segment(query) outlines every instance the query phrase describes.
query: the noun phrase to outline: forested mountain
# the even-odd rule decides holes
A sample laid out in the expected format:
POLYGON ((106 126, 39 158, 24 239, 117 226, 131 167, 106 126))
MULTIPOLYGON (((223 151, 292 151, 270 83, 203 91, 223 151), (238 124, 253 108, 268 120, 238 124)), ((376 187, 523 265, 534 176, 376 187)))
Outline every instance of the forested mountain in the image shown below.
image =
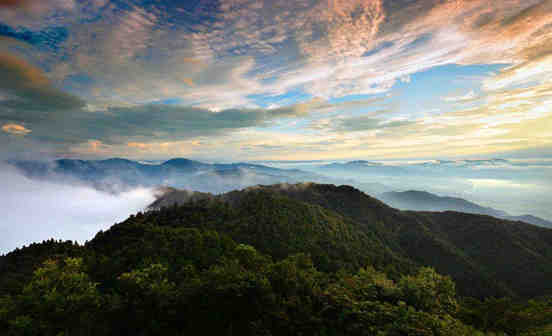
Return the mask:
POLYGON ((378 198, 392 206, 403 210, 426 211, 455 211, 468 213, 481 214, 514 221, 519 221, 548 228, 552 228, 552 222, 543 219, 535 216, 529 215, 512 216, 506 212, 488 207, 484 207, 461 198, 453 197, 440 196, 424 191, 411 190, 402 192, 388 192, 378 195, 378 198))
POLYGON ((485 216, 457 213, 405 212, 394 209, 352 187, 314 184, 280 185, 253 187, 216 196, 168 190, 153 210, 137 214, 97 235, 82 247, 69 242, 49 241, 16 250, 0 258, 0 329, 14 335, 179 335, 183 334, 228 335, 474 335, 490 332, 513 334, 544 333, 552 315, 552 302, 545 296, 552 294, 552 230, 485 216), (163 199, 175 202, 163 207, 163 199))
MULTIPOLYGON (((435 267, 437 271, 450 275, 455 279, 461 294, 478 297, 512 295, 527 297, 543 294, 552 294, 552 283, 546 280, 552 278, 552 231, 518 222, 497 219, 492 217, 454 212, 435 213, 431 212, 407 212, 394 209, 352 187, 314 184, 307 184, 260 186, 232 192, 211 199, 209 203, 249 204, 241 200, 265 194, 317 205, 338 214, 356 224, 361 231, 375 234, 385 246, 396 254, 412 260, 419 264, 435 267)), ((170 198, 176 194, 168 193, 157 202, 170 198)))

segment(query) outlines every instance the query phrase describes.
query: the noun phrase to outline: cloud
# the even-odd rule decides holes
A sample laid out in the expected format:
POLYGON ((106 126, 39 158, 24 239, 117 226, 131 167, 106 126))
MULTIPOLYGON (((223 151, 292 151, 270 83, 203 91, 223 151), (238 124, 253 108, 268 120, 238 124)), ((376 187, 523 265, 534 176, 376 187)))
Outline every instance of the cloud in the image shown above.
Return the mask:
POLYGON ((3 89, 8 89, 13 87, 15 89, 39 88, 48 84, 48 79, 40 69, 33 66, 24 60, 13 55, 7 54, 0 54, 0 70, 3 74, 1 84, 3 89), (7 85, 11 83, 13 85, 7 85))
POLYGON ((7 165, 0 165, 0 178, 3 182, 2 192, 0 196, 0 208, 3 218, 0 224, 0 253, 6 253, 17 247, 51 238, 83 242, 92 238, 100 230, 105 230, 118 221, 124 220, 131 214, 143 209, 154 200, 153 192, 147 189, 137 189, 115 195, 101 192, 86 186, 31 180, 23 176, 7 165))
POLYGON ((48 67, 56 71, 53 75, 69 81, 86 74, 91 81, 102 85, 86 85, 79 90, 90 100, 107 100, 111 106, 119 104, 137 104, 172 98, 180 98, 190 103, 203 102, 203 107, 221 109, 251 106, 248 96, 254 94, 280 94, 300 86, 313 95, 327 98, 355 94, 368 94, 388 91, 397 80, 406 79, 411 74, 443 64, 460 63, 464 64, 505 62, 518 64, 527 60, 529 50, 542 49, 549 32, 551 6, 545 1, 530 0, 526 1, 512 0, 490 4, 483 0, 462 1, 392 0, 347 0, 327 1, 305 0, 292 3, 279 0, 254 0, 221 1, 217 11, 210 11, 207 4, 198 4, 192 13, 185 7, 136 2, 132 6, 106 5, 90 10, 51 0, 59 7, 76 7, 78 24, 71 24, 69 38, 60 45, 62 51, 50 56, 48 67), (186 15, 200 15, 201 19, 188 20, 186 15))
POLYGON ((4 124, 1 129, 4 131, 4 132, 16 135, 25 135, 31 132, 32 131, 28 129, 21 125, 15 124, 4 124))
POLYGON ((35 7, 43 8, 48 7, 45 5, 50 5, 50 7, 56 6, 56 5, 62 8, 73 8, 74 4, 72 0, 39 0, 0 0, 0 8, 5 7, 35 7))
POLYGON ((14 123, 9 123, 2 129, 7 132, 22 134, 29 134, 30 139, 57 147, 60 152, 73 151, 77 153, 100 156, 109 155, 115 146, 124 145, 126 147, 143 148, 139 143, 181 141, 201 137, 225 134, 252 127, 263 127, 276 120, 290 118, 303 118, 311 112, 308 104, 301 104, 272 109, 228 109, 217 112, 202 108, 159 104, 152 104, 124 107, 110 107, 105 110, 91 111, 82 108, 69 110, 65 113, 46 113, 55 109, 59 102, 52 102, 42 101, 40 106, 35 101, 31 109, 25 109, 25 105, 14 111, 0 106, 0 115, 9 120, 19 120, 29 125, 32 131, 14 123), (37 117, 38 111, 43 112, 37 117))
POLYGON ((477 95, 473 89, 472 89, 464 95, 457 96, 453 96, 443 97, 442 100, 448 102, 465 102, 472 101, 477 98, 477 95))
MULTIPOLYGON (((4 51, 0 56, 0 122, 25 126, 33 131, 22 140, 34 139, 37 144, 53 144, 65 153, 71 148, 79 152, 106 154, 121 149, 151 152, 150 147, 136 146, 128 147, 127 143, 141 144, 186 143, 200 137, 222 137, 248 129, 275 125, 274 120, 310 118, 314 113, 332 113, 330 124, 320 128, 328 134, 317 135, 300 127, 314 123, 310 120, 290 125, 289 132, 302 132, 323 141, 339 132, 374 133, 383 138, 394 128, 409 131, 413 145, 442 142, 448 130, 459 139, 481 135, 484 139, 497 135, 501 117, 506 122, 542 117, 543 111, 528 108, 527 102, 544 103, 546 99, 525 98, 514 92, 515 88, 536 88, 547 83, 551 75, 552 7, 549 0, 511 0, 490 2, 485 0, 337 0, 333 1, 305 0, 291 2, 282 0, 221 0, 213 11, 208 0, 189 7, 183 3, 141 1, 125 2, 46 0, 33 10, 31 5, 15 6, 13 0, 0 9, 0 20, 8 26, 10 40, 19 39, 26 47, 0 40, 4 51), (390 92, 401 81, 401 87, 416 87, 416 73, 447 64, 509 64, 501 72, 487 77, 481 88, 466 88, 468 94, 441 98, 459 114, 428 115, 425 125, 407 125, 383 116, 381 120, 367 118, 347 121, 335 117, 341 113, 348 115, 362 107, 328 104, 329 99, 353 95, 379 95, 390 92), (265 110, 260 107, 279 99, 276 109, 265 110), (467 101, 482 107, 474 111, 465 110, 467 101), (62 38, 55 37, 55 31, 66 31, 62 38), (168 101, 178 103, 172 106, 157 104, 168 101), (509 98, 501 97, 504 91, 509 91, 509 98)), ((364 145, 347 138, 346 144, 360 148, 364 145)), ((407 118, 418 121, 422 114, 417 111, 407 118)), ((378 146, 367 134, 365 142, 378 146)), ((266 144, 275 148, 280 144, 266 144)))
POLYGON ((415 122, 407 120, 395 120, 387 121, 384 119, 379 118, 375 118, 371 116, 358 116, 354 117, 339 118, 327 123, 331 130, 341 132, 357 132, 374 131, 400 127, 414 124, 415 122))
POLYGON ((74 0, 0 0, 0 21, 15 27, 22 27, 34 29, 40 29, 53 23, 62 23, 71 20, 71 15, 77 6, 74 0), (55 13, 58 15, 53 15, 55 13))
POLYGON ((20 7, 24 5, 26 3, 30 1, 26 0, 0 0, 0 8, 3 7, 20 7))
POLYGON ((547 81, 552 81, 552 52, 551 54, 539 57, 523 63, 505 69, 495 76, 491 77, 484 82, 484 88, 487 90, 498 90, 521 85, 529 85, 540 84, 547 81))
MULTIPOLYGON (((6 94, 8 98, 3 100, 0 109, 0 118, 8 119, 17 121, 22 119, 17 116, 27 110, 38 111, 45 113, 50 112, 55 112, 83 107, 84 104, 82 100, 72 95, 53 87, 49 80, 41 69, 29 63, 25 60, 21 58, 10 54, 0 53, 0 93, 6 94)), ((44 116, 36 116, 36 118, 40 118, 44 116)))
POLYGON ((307 0, 291 3, 283 1, 222 0, 217 11, 208 10, 208 4, 198 4, 192 13, 187 7, 135 2, 132 6, 106 5, 87 11, 77 6, 79 24, 71 24, 69 38, 60 45, 62 52, 50 56, 49 66, 59 78, 79 87, 79 91, 94 105, 110 105, 141 104, 158 100, 178 98, 187 103, 218 110, 241 107, 255 107, 249 96, 255 94, 281 94, 300 87, 310 94, 325 98, 386 92, 399 80, 406 79, 409 75, 438 65, 456 63, 519 63, 527 60, 528 50, 538 48, 549 34, 550 6, 538 0, 496 2, 491 5, 482 0, 462 1, 392 0, 351 0, 325 1, 307 0), (89 76, 89 81, 100 85, 84 85, 71 79, 89 76), (101 15, 90 21, 86 13, 101 11, 101 15), (188 20, 186 15, 200 15, 201 19, 188 20), (443 17, 449 19, 445 26, 443 17))

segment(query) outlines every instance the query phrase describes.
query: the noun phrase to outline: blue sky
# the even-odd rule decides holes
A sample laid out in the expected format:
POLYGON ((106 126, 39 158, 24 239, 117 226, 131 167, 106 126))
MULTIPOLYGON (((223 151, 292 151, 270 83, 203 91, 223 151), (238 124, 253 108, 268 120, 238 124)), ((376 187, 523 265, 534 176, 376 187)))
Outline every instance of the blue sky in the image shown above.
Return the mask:
POLYGON ((461 157, 524 156, 550 156, 552 145, 552 3, 540 0, 485 1, 377 0, 304 0, 292 2, 281 0, 141 1, 108 0, 23 0, 0 2, 0 140, 2 157, 30 156, 99 158, 116 156, 145 159, 185 156, 199 159, 278 160, 457 158, 461 157))

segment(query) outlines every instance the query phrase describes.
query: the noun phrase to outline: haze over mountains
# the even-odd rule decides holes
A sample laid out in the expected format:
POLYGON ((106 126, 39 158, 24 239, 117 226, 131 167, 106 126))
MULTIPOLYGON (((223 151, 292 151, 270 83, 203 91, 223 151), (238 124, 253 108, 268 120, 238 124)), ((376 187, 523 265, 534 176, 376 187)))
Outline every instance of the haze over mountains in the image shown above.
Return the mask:
MULTIPOLYGON (((209 194, 215 195, 252 186, 285 183, 313 182, 340 185, 351 185, 382 200, 392 206, 403 210, 444 211, 449 210, 488 215, 503 219, 518 220, 540 226, 551 227, 546 215, 550 209, 548 199, 538 195, 533 202, 527 202, 522 179, 504 189, 502 185, 491 184, 485 187, 470 186, 469 192, 460 192, 467 181, 484 181, 495 172, 505 169, 511 173, 514 163, 504 160, 481 160, 391 164, 378 162, 359 161, 326 163, 314 161, 293 162, 239 163, 208 163, 186 159, 175 159, 159 162, 142 162, 116 158, 103 160, 10 161, 3 171, 5 176, 2 207, 7 216, 0 227, 4 233, 0 242, 0 251, 6 252, 18 246, 50 238, 71 239, 82 242, 91 238, 95 231, 105 228, 140 209, 144 209, 158 196, 169 188, 176 188, 182 190, 176 199, 196 198, 200 195, 209 194), (86 194, 89 202, 75 200, 74 194, 86 194), (437 197, 428 191, 444 195, 464 195, 461 197, 437 197), (426 192, 400 193, 404 190, 426 190, 426 192), (449 169, 456 169, 458 176, 451 176, 449 169), (448 176, 438 175, 440 170, 445 171, 448 176), (29 207, 35 208, 33 212, 27 211, 29 207), (48 201, 39 200, 43 195, 48 201)), ((522 169, 545 174, 549 167, 544 164, 533 164, 522 169)), ((170 205, 174 202, 165 198, 157 202, 161 205, 170 205)), ((544 179, 542 193, 548 190, 544 179)))
POLYGON ((296 168, 334 177, 351 178, 358 182, 380 184, 380 188, 369 190, 361 189, 371 194, 380 194, 386 192, 416 190, 461 198, 480 205, 505 211, 512 215, 530 214, 552 221, 552 209, 549 196, 552 192, 552 161, 545 159, 463 159, 459 160, 413 160, 381 161, 376 162, 362 160, 334 162, 328 161, 294 163, 274 162, 266 163, 278 167, 296 168))
POLYGON ((91 185, 98 189, 113 192, 131 189, 138 186, 149 187, 168 186, 206 192, 219 193, 241 188, 257 184, 269 184, 283 182, 296 182, 308 180, 321 180, 328 177, 320 176, 311 172, 307 172, 296 169, 280 169, 257 164, 245 163, 214 164, 180 158, 171 159, 157 164, 144 163, 118 158, 103 160, 76 160, 64 159, 47 162, 27 161, 12 161, 12 164, 30 178, 63 180, 68 178, 91 185))
POLYGON ((525 220, 538 225, 546 225, 552 216, 547 195, 552 192, 552 170, 549 162, 525 162, 500 159, 481 160, 437 161, 390 163, 359 160, 355 161, 326 163, 313 161, 241 163, 210 163, 180 158, 159 162, 146 162, 114 158, 105 160, 78 160, 64 159, 46 162, 38 161, 10 161, 14 166, 26 176, 33 179, 56 181, 63 183, 83 183, 99 190, 115 193, 139 187, 155 187, 164 186, 216 194, 260 184, 311 182, 352 185, 372 195, 380 195, 394 206, 403 209, 437 211, 452 210, 490 215, 495 217, 525 220), (434 194, 453 196, 457 200, 441 199, 425 194, 414 195, 423 205, 401 203, 388 192, 400 192, 408 190, 424 191, 434 194))
POLYGON ((544 227, 552 228, 552 222, 543 219, 535 216, 529 215, 512 216, 506 212, 488 207, 483 207, 479 205, 460 198, 452 197, 440 196, 423 191, 418 191, 412 190, 401 192, 388 192, 378 195, 378 198, 385 202, 389 205, 402 210, 429 211, 446 211, 451 210, 460 212, 487 215, 499 218, 516 221, 520 221, 544 227))

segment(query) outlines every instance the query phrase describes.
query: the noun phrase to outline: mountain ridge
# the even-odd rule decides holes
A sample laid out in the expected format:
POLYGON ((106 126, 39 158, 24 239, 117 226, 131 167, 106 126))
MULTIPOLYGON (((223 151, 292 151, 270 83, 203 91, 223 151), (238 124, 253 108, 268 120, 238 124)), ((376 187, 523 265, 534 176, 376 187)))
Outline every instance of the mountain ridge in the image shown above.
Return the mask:
POLYGON ((425 212, 401 211, 393 208, 353 187, 305 183, 292 185, 285 184, 251 187, 206 199, 204 202, 232 203, 255 192, 271 193, 308 204, 314 204, 330 210, 357 223, 359 228, 374 235, 396 254, 412 260, 421 265, 428 265, 436 268, 441 273, 450 275, 457 281, 461 294, 472 296, 479 296, 484 292, 493 292, 494 296, 511 295, 532 296, 538 293, 552 291, 552 287, 545 281, 545 277, 552 277, 552 230, 538 227, 520 222, 513 222, 484 215, 470 214, 449 211, 445 212, 425 212), (532 285, 528 279, 533 279, 536 283, 532 285), (523 277, 518 270, 524 270, 523 277), (504 263, 496 260, 505 259, 504 263))
POLYGON ((15 167, 26 176, 31 178, 48 179, 56 181, 65 181, 69 178, 76 181, 90 185, 99 190, 117 193, 122 189, 126 190, 138 187, 151 187, 166 186, 198 190, 206 192, 221 193, 259 183, 268 184, 280 182, 297 182, 307 179, 322 179, 326 178, 313 173, 295 169, 281 169, 261 165, 245 163, 208 163, 182 158, 175 158, 155 164, 145 164, 135 161, 118 158, 111 158, 103 160, 84 160, 62 159, 47 162, 39 161, 9 161, 11 165, 15 167))
POLYGON ((546 220, 532 215, 523 215, 513 216, 504 211, 495 209, 490 207, 485 207, 458 197, 441 196, 424 191, 414 190, 410 190, 402 192, 387 192, 377 195, 380 199, 394 207, 404 210, 423 211, 454 211, 486 215, 508 220, 519 221, 547 228, 552 228, 552 222, 546 220))

